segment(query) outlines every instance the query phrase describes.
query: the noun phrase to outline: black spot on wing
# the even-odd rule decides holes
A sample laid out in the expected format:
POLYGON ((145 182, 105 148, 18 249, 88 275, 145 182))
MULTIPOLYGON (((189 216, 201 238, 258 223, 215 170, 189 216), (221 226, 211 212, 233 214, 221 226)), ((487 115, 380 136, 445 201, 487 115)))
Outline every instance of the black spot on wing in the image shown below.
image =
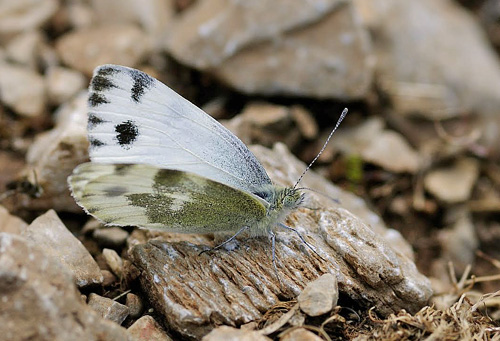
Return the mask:
POLYGON ((131 144, 136 140, 139 133, 137 126, 132 120, 129 120, 115 126, 115 132, 117 133, 116 138, 120 146, 126 149, 129 149, 131 144))
POLYGON ((141 100, 141 98, 146 92, 154 83, 154 79, 145 73, 140 71, 131 69, 129 72, 132 78, 134 83, 131 90, 131 97, 134 102, 139 103, 141 100))
POLYGON ((88 103, 90 107, 97 107, 98 105, 110 103, 107 99, 103 94, 100 94, 93 92, 89 94, 88 103))
POLYGON ((93 148, 97 148, 105 145, 106 144, 98 139, 94 138, 89 138, 90 147, 93 148))
POLYGON ((88 123, 87 127, 89 131, 90 130, 95 127, 105 122, 107 122, 101 118, 94 113, 90 112, 88 115, 88 123))

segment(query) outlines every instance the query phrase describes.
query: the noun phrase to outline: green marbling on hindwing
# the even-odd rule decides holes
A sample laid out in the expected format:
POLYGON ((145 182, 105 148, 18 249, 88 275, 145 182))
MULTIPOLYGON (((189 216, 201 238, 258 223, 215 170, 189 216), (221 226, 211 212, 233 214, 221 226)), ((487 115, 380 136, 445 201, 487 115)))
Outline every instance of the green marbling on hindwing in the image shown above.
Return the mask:
POLYGON ((137 193, 125 195, 131 205, 144 208, 149 223, 155 224, 159 223, 165 226, 165 230, 174 229, 178 231, 205 233, 219 231, 233 231, 245 226, 253 226, 266 216, 266 208, 259 200, 242 191, 191 173, 167 169, 159 169, 154 178, 152 193, 137 193))

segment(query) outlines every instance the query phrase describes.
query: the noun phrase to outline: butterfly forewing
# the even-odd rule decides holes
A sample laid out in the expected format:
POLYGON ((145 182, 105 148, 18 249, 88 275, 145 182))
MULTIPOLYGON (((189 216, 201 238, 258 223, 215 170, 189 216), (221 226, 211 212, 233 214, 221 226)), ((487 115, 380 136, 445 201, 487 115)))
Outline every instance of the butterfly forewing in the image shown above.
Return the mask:
POLYGON ((98 163, 123 163, 148 164, 163 168, 175 169, 194 173, 206 178, 252 193, 256 193, 271 182, 265 170, 255 157, 239 139, 211 117, 162 83, 144 73, 137 70, 115 65, 105 65, 96 69, 89 90, 89 139, 91 146, 89 152, 92 161, 98 163))
POLYGON ((266 216, 266 208, 257 197, 221 183, 210 180, 192 173, 146 165, 103 164, 85 163, 76 168, 69 180, 73 195, 78 203, 90 214, 109 225, 132 225, 147 228, 187 233, 203 233, 233 231, 243 226, 251 226, 266 216))

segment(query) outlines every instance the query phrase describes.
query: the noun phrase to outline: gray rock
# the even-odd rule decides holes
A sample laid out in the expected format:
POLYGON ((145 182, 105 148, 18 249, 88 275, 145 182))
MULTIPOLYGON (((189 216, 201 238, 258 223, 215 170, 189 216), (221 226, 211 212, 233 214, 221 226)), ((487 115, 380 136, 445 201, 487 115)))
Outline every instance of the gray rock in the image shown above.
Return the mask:
POLYGON ((35 1, 31 0, 17 0, 13 2, 9 1, 2 2, 0 9, 0 34, 10 34, 32 30, 38 28, 50 19, 55 14, 59 7, 59 2, 56 0, 39 0, 35 1))
POLYGON ((134 25, 111 25, 107 26, 100 26, 74 31, 66 34, 59 39, 56 43, 56 50, 63 62, 72 68, 90 76, 96 66, 107 63, 111 61, 116 64, 134 66, 140 61, 150 52, 151 44, 149 37, 134 25))
POLYGON ((360 12, 369 14, 366 23, 374 33, 374 45, 378 54, 377 67, 383 87, 396 103, 398 113, 405 114, 417 113, 433 119, 446 118, 460 116, 469 111, 487 114, 495 114, 500 103, 500 62, 490 43, 486 41, 484 32, 475 18, 458 4, 452 1, 436 1, 432 0, 414 1, 382 0, 356 1, 360 12))
POLYGON ((126 296, 126 305, 129 309, 129 316, 134 319, 139 317, 142 313, 143 311, 144 305, 141 298, 138 296, 132 293, 128 293, 126 296))
POLYGON ((102 319, 81 301, 80 294, 76 288, 72 274, 59 262, 54 262, 52 257, 47 257, 45 250, 19 236, 6 233, 0 233, 0 299, 2 303, 0 307, 0 334, 3 341, 35 340, 128 340, 127 331, 114 323, 102 319))
POLYGON ((243 329, 237 329, 232 327, 226 326, 220 326, 212 331, 201 339, 204 341, 217 341, 221 340, 242 341, 270 341, 271 339, 263 335, 258 331, 249 330, 243 329))
POLYGON ((138 2, 134 0, 109 0, 105 1, 95 0, 90 1, 94 14, 93 19, 98 21, 100 25, 119 24, 139 24, 150 37, 159 42, 161 38, 164 38, 166 27, 169 24, 174 13, 174 7, 170 2, 161 0, 145 0, 138 2))
POLYGON ((53 129, 42 133, 37 136, 28 150, 26 158, 27 166, 23 173, 28 174, 36 173, 38 182, 44 191, 42 197, 29 201, 29 207, 34 210, 43 210, 54 209, 58 211, 81 212, 81 208, 76 205, 73 200, 69 200, 69 191, 66 179, 77 165, 88 160, 88 142, 86 137, 87 115, 87 96, 86 92, 61 107, 55 112, 56 125, 53 129))
MULTIPOLYGON (((278 231, 276 254, 278 261, 278 272, 282 282, 281 286, 274 272, 270 255, 270 242, 265 238, 254 238, 235 243, 240 246, 231 251, 219 250, 199 255, 206 247, 186 242, 171 242, 158 238, 132 248, 130 254, 132 261, 141 271, 140 282, 155 310, 173 330, 187 337, 200 338, 219 324, 238 325, 259 319, 264 311, 284 298, 292 299, 301 293, 307 283, 328 272, 337 276, 339 291, 362 306, 373 307, 383 316, 402 309, 415 312, 425 305, 432 293, 428 279, 419 273, 412 261, 389 245, 383 238, 358 217, 328 200, 308 193, 307 206, 317 210, 300 209, 290 215, 287 224, 298 229, 319 253, 321 258, 312 252, 293 234, 278 231)), ((276 184, 289 184, 295 182, 305 166, 297 160, 280 144, 273 151, 262 148, 252 149, 263 163, 276 184)), ((360 199, 355 199, 337 189, 330 190, 333 186, 310 172, 300 185, 320 189, 328 195, 340 199, 344 207, 352 206, 356 211, 362 211, 360 199)), ((374 223, 381 224, 380 219, 374 223)))
POLYGON ((10 64, 0 61, 0 73, 3 77, 0 77, 0 102, 14 110, 18 114, 23 116, 32 117, 41 115, 45 111, 46 95, 45 84, 41 75, 27 67, 10 64))
POLYGON ((349 155, 359 155, 363 161, 377 165, 391 172, 400 173, 404 172, 415 173, 418 169, 420 162, 419 154, 408 143, 401 134, 384 128, 384 124, 382 120, 376 116, 367 120, 361 124, 351 129, 343 129, 338 132, 327 148, 339 150, 349 155))
POLYGON ((84 287, 96 285, 102 283, 103 277, 98 265, 87 250, 82 244, 65 226, 54 211, 51 210, 36 219, 23 231, 23 235, 32 242, 40 246, 44 249, 47 256, 51 258, 54 262, 58 262, 73 274, 78 287, 84 287))
POLYGON ((64 103, 76 95, 87 86, 87 81, 81 73, 67 68, 57 66, 48 69, 45 79, 49 98, 51 102, 57 105, 64 103))
POLYGON ((442 250, 442 255, 440 259, 444 262, 449 262, 451 261, 457 273, 462 273, 468 265, 474 264, 477 249, 480 245, 475 226, 470 213, 466 207, 457 207, 455 209, 457 217, 450 227, 448 227, 440 231, 438 235, 438 239, 442 250))
POLYGON ((252 1, 251 4, 226 0, 203 0, 196 3, 175 20, 170 30, 167 45, 168 51, 183 63, 201 70, 209 70, 226 83, 240 91, 251 94, 281 95, 286 94, 324 98, 337 98, 350 99, 363 97, 367 94, 372 80, 372 66, 370 46, 367 34, 361 26, 350 2, 333 0, 297 1, 282 1, 266 0, 252 1))
POLYGON ((118 278, 122 278, 123 265, 123 261, 116 251, 111 249, 104 248, 102 252, 102 254, 107 264, 111 270, 118 278))
POLYGON ((14 234, 20 234, 27 228, 28 224, 21 219, 15 216, 10 214, 6 208, 0 205, 0 232, 6 232, 14 234))
POLYGON ((94 231, 93 236, 97 241, 100 245, 108 247, 120 247, 124 245, 129 235, 127 231, 115 226, 116 227, 103 227, 94 231))
POLYGON ((110 286, 118 282, 119 280, 111 271, 105 270, 101 270, 102 276, 103 274, 103 279, 102 286, 105 287, 110 286))
POLYGON ((270 146, 279 141, 283 142, 291 149, 295 147, 301 140, 300 130, 295 128, 294 111, 289 107, 262 102, 254 102, 248 104, 239 115, 228 121, 221 123, 242 140, 246 145, 254 143, 265 146, 270 146))
POLYGON ((337 283, 337 278, 331 274, 325 274, 312 282, 308 283, 302 292, 297 298, 301 310, 310 316, 318 316, 330 312, 337 303, 339 294, 337 283))
POLYGON ((37 60, 41 51, 42 46, 44 43, 44 38, 42 34, 38 31, 29 31, 20 34, 10 41, 6 48, 6 57, 11 60, 18 64, 29 67, 32 70, 36 70, 37 60))
POLYGON ((154 318, 148 315, 146 315, 137 320, 134 324, 127 329, 127 331, 131 338, 136 341, 170 341, 172 340, 154 318))
POLYGON ((127 318, 128 314, 128 307, 113 300, 98 295, 94 293, 90 293, 88 300, 88 305, 102 317, 106 319, 120 324, 127 318))
POLYGON ((479 175, 479 164, 477 160, 472 158, 464 158, 456 160, 451 166, 438 168, 431 171, 424 177, 424 184, 426 189, 437 198, 446 203, 452 204, 466 201, 470 198, 473 187, 479 175))

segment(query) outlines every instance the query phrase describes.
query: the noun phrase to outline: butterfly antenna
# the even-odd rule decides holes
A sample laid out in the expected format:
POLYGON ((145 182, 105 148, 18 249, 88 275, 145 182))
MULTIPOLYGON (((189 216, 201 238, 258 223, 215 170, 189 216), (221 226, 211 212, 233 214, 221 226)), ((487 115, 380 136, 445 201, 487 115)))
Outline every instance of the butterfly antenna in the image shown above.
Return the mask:
POLYGON ((293 188, 295 189, 298 185, 304 176, 307 172, 320 156, 322 154, 330 140, 332 136, 335 132, 346 115, 349 109, 345 108, 342 112, 335 126, 329 135, 323 146, 319 152, 316 156, 310 163, 303 172, 295 184, 293 188))

